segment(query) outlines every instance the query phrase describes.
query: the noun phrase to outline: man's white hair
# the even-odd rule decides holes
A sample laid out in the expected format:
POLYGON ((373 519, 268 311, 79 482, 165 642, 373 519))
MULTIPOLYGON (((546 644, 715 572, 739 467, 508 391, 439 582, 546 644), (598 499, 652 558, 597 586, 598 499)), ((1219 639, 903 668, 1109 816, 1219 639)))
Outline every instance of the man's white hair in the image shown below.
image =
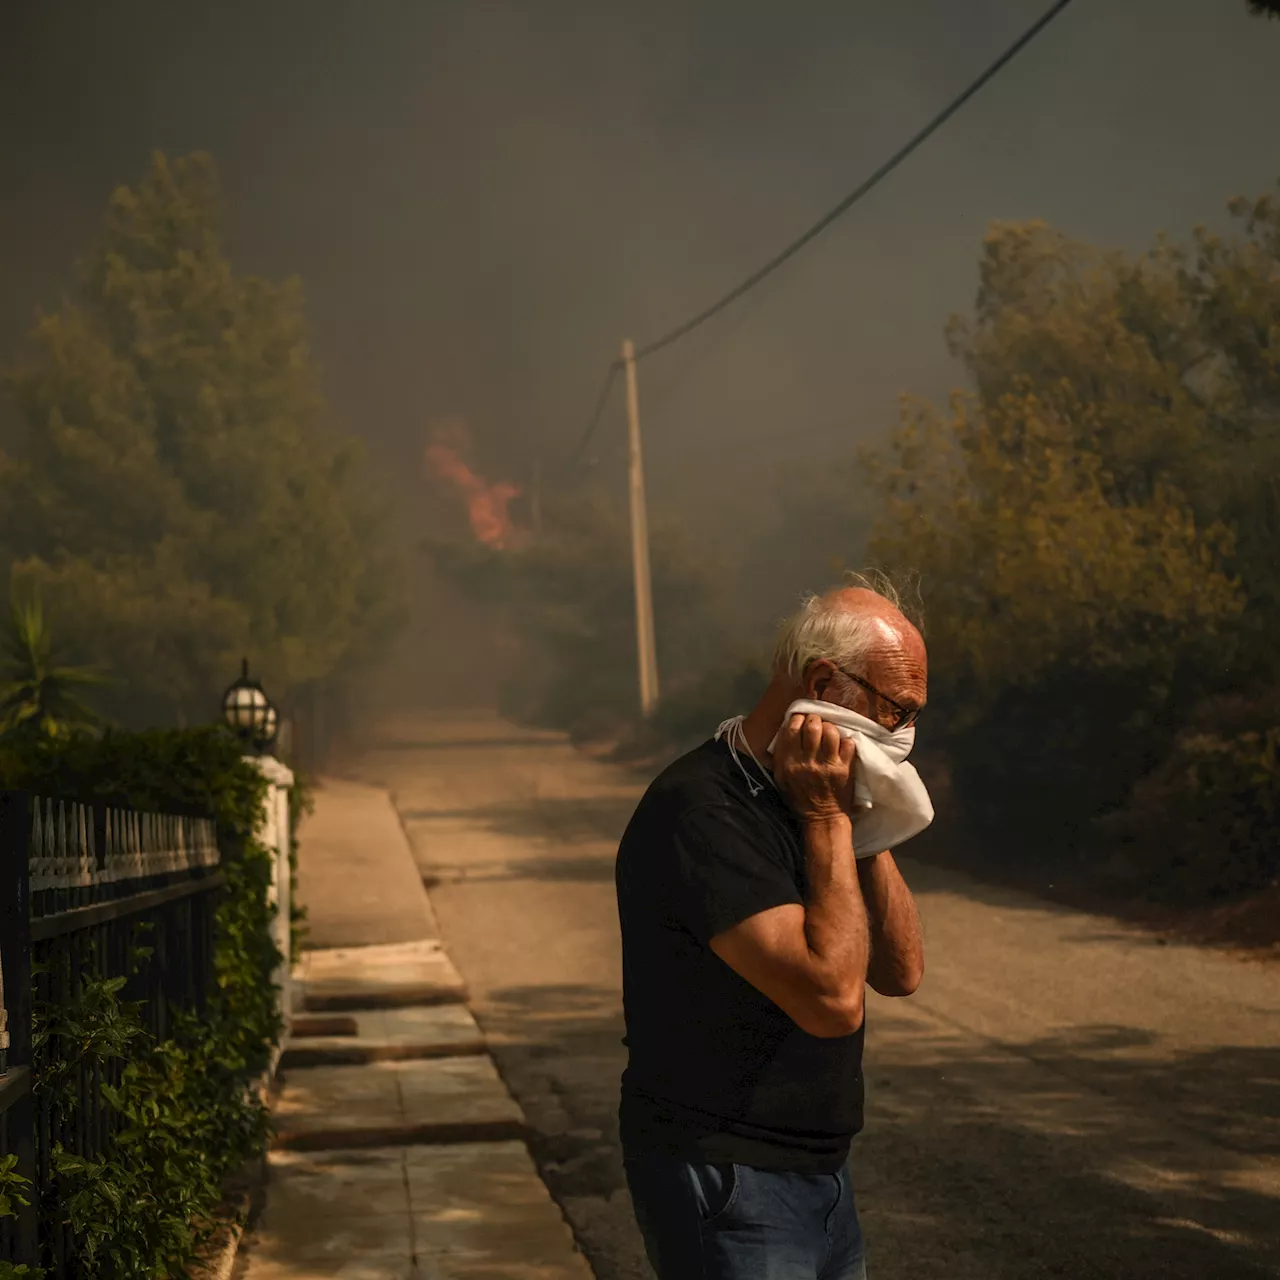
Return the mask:
MULTIPOLYGON (((877 641, 883 639, 889 624, 875 615, 849 609, 846 605, 827 596, 814 594, 806 597, 800 609, 784 623, 775 648, 773 666, 775 672, 787 673, 800 682, 811 663, 822 658, 859 675, 877 641)), ((874 592, 905 615, 901 593, 884 574, 872 573, 847 573, 844 587, 860 587, 874 592)))

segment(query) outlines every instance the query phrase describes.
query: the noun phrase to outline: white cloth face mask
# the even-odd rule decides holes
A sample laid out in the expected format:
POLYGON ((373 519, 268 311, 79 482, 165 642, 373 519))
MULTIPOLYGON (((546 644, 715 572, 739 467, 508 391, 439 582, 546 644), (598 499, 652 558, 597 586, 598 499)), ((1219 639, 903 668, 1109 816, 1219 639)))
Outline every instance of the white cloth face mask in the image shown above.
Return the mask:
POLYGON ((896 764, 907 758, 914 746, 916 733, 915 724, 890 731, 877 722, 839 705, 817 700, 802 699, 794 702, 789 706, 777 733, 769 743, 768 750, 772 755, 782 729, 794 714, 817 714, 826 722, 835 725, 843 737, 863 737, 871 740, 896 764))
POLYGON ((853 842, 856 857, 870 856, 898 846, 927 828, 935 816, 928 792, 914 767, 905 761, 915 742, 915 725, 891 731, 864 716, 836 704, 804 699, 792 702, 767 750, 772 754, 783 728, 794 714, 817 714, 826 722, 835 725, 842 737, 855 738, 853 842))

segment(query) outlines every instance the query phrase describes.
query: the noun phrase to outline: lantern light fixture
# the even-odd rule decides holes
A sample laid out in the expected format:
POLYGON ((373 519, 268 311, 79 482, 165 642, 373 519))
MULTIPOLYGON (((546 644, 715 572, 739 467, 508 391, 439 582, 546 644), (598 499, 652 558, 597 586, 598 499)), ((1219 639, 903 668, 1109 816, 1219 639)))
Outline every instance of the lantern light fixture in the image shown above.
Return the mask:
POLYGON ((250 678, 248 661, 246 657, 242 662, 241 676, 224 693, 222 705, 224 720, 231 731, 258 750, 266 750, 274 743, 278 726, 278 714, 259 682, 250 678))

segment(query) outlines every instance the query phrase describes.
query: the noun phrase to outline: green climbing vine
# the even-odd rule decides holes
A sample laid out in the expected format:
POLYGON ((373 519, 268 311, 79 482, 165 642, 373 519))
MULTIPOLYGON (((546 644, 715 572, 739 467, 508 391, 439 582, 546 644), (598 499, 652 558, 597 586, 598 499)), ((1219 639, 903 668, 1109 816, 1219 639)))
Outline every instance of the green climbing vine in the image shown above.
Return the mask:
MULTIPOLYGON (((214 728, 140 733, 108 732, 100 738, 40 743, 18 752, 0 747, 0 786, 155 811, 203 811, 216 816, 228 888, 217 909, 215 928, 215 990, 201 1019, 179 1014, 167 1039, 159 1040, 147 1030, 138 1005, 123 998, 128 975, 104 975, 89 965, 72 1000, 33 1008, 33 1078, 37 1098, 59 1116, 71 1117, 81 1104, 78 1081, 96 1067, 103 1101, 115 1122, 105 1148, 93 1159, 56 1145, 49 1154, 52 1177, 37 1201, 42 1238, 59 1229, 70 1231, 76 1276, 88 1280, 179 1280, 217 1225, 227 1179, 265 1149, 269 1120, 252 1084, 263 1074, 280 1031, 271 977, 279 958, 270 930, 273 909, 267 900, 273 858, 255 837, 266 783, 228 734, 214 728)), ((13 1211, 21 1196, 31 1194, 0 1161, 0 1213, 13 1211)), ((39 1271, 0 1267, 0 1280, 38 1280, 39 1271)), ((149 955, 144 935, 133 948, 133 963, 144 964, 149 955)))
MULTIPOLYGON (((298 882, 299 831, 304 818, 314 812, 314 783, 310 775, 295 768, 294 773, 294 784, 289 793, 290 842, 289 861, 291 880, 295 886, 298 882)), ((308 930, 306 910, 295 892, 290 898, 291 915, 290 924, 290 937, 291 963, 296 964, 300 959, 308 930)))
MULTIPOLYGON (((51 1152, 52 1177, 39 1209, 45 1224, 69 1226, 74 1245, 77 1275, 89 1280, 118 1280, 181 1276, 217 1227, 224 1181, 263 1148, 267 1133, 266 1109, 246 1085, 238 1063, 220 1054, 218 1028, 183 1018, 172 1037, 159 1042, 144 1029, 139 1007, 120 998, 125 979, 93 977, 84 983, 75 1002, 37 1010, 36 1089, 56 1123, 72 1120, 80 1105, 78 1078, 96 1066, 106 1075, 115 1066, 118 1083, 103 1082, 100 1094, 115 1122, 105 1150, 94 1160, 56 1145, 51 1152)), ((148 950, 139 947, 136 958, 146 960, 148 950)))
MULTIPOLYGON (((20 1207, 28 1207, 31 1203, 30 1197, 33 1192, 32 1182, 17 1171, 18 1157, 13 1153, 0 1157, 0 1218, 15 1217, 20 1207)), ((0 1280, 42 1280, 44 1269, 24 1264, 15 1264, 6 1260, 0 1260, 0 1280)))

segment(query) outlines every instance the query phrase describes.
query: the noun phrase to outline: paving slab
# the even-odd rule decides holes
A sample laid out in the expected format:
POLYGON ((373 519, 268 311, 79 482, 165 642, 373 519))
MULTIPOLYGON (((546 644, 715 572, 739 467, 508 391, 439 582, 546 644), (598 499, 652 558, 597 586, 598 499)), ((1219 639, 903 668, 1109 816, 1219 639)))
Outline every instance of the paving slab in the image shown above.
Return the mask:
POLYGON ((414 1229, 415 1248, 421 1276, 441 1280, 507 1277, 529 1280, 588 1280, 593 1275, 522 1142, 405 1149, 405 1165, 414 1229))
POLYGON ((276 1147, 313 1150, 415 1143, 462 1142, 522 1138, 525 1118, 487 1055, 435 1059, 375 1061, 356 1066, 316 1066, 288 1071, 273 1109, 276 1147))
POLYGON ((331 1026, 322 1028, 324 1034, 300 1035, 297 1020, 282 1057, 282 1069, 310 1066, 352 1064, 391 1059, 430 1058, 474 1055, 486 1052, 486 1039, 468 1008, 463 1004, 447 1004, 438 1006, 357 1010, 341 1015, 328 1015, 331 1026))
POLYGON ((401 1007, 460 1002, 467 998, 467 986, 437 939, 425 939, 405 943, 305 950, 293 976, 302 994, 303 1008, 313 1012, 362 1010, 377 1007, 401 1007))
POLYGON ((521 1142, 498 1142, 439 1147, 408 1147, 320 1153, 272 1151, 268 1203, 244 1254, 243 1280, 591 1280, 592 1273, 521 1142))
POLYGON ((438 936, 438 928, 403 828, 388 792, 380 787, 325 776, 316 788, 314 812, 301 824, 297 895, 307 912, 309 940, 314 947, 332 947, 403 942, 438 936))

